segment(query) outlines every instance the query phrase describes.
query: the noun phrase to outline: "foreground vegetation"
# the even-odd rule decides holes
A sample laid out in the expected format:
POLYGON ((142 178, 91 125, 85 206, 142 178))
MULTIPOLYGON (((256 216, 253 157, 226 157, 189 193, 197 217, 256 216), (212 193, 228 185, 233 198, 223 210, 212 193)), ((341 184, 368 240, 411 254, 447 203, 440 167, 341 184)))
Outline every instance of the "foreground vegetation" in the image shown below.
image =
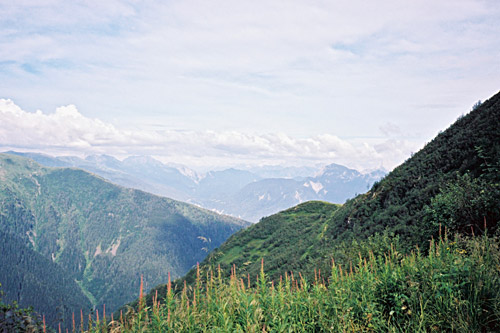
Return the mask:
POLYGON ((130 308, 118 318, 99 320, 99 314, 84 321, 89 332, 134 332, 141 331, 162 332, 166 331, 179 332, 208 331, 223 332, 356 331, 403 332, 454 331, 459 332, 500 331, 500 243, 497 237, 484 236, 473 238, 456 237, 452 241, 445 237, 431 243, 425 257, 418 248, 407 255, 402 255, 397 242, 393 243, 390 250, 383 255, 377 255, 372 252, 347 266, 337 265, 333 259, 331 270, 326 277, 324 272, 316 271, 313 280, 307 281, 300 272, 288 272, 277 281, 271 281, 266 277, 264 261, 259 275, 255 277, 240 278, 233 266, 230 279, 224 279, 220 269, 199 270, 194 285, 186 285, 180 294, 174 295, 172 283, 168 283, 167 297, 156 296, 151 306, 147 306, 141 294, 138 310, 130 308))

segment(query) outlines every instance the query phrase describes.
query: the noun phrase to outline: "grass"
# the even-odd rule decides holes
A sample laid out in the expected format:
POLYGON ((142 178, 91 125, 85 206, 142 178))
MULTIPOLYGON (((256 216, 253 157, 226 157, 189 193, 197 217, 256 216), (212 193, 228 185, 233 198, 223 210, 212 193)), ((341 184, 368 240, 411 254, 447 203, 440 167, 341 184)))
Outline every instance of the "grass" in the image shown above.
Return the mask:
POLYGON ((384 255, 375 256, 372 251, 367 257, 359 256, 358 261, 343 267, 332 261, 330 273, 314 271, 314 280, 308 281, 299 272, 286 272, 278 281, 270 281, 265 275, 265 264, 262 260, 260 275, 256 277, 241 277, 233 265, 229 279, 224 279, 220 269, 198 270, 194 285, 186 285, 179 295, 173 295, 171 282, 169 282, 166 295, 155 295, 152 305, 147 307, 142 296, 137 309, 130 308, 118 318, 104 322, 92 317, 87 326, 88 332, 323 332, 443 332, 475 332, 500 331, 500 262, 499 239, 487 236, 467 239, 457 236, 452 240, 445 238, 430 242, 428 254, 423 256, 418 249, 407 255, 402 255, 395 245, 384 255))

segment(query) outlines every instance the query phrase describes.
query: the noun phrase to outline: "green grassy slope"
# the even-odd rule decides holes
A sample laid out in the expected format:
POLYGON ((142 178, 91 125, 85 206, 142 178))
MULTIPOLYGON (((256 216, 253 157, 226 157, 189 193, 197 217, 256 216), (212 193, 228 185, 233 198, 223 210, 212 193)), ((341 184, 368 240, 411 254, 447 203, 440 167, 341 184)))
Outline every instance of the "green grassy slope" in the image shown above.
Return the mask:
MULTIPOLYGON (((324 202, 310 201, 266 218, 259 223, 237 233, 231 237, 220 247, 215 250, 204 260, 203 264, 216 267, 220 264, 223 271, 229 274, 232 265, 236 266, 240 275, 249 275, 253 278, 260 272, 261 258, 265 258, 266 266, 266 273, 272 278, 278 278, 281 273, 287 271, 305 269, 308 263, 316 260, 319 254, 317 249, 327 246, 325 235, 327 224, 339 207, 339 205, 324 202)), ((188 278, 189 283, 195 279, 192 273, 188 278)))
POLYGON ((122 188, 81 170, 61 168, 44 168, 30 160, 21 157, 0 154, 0 232, 17 236, 30 248, 59 265, 67 275, 77 282, 95 305, 105 304, 109 311, 133 299, 139 287, 140 275, 143 274, 148 288, 166 280, 167 272, 178 278, 236 231, 248 225, 247 222, 221 215, 173 200, 152 195, 141 191, 122 188))

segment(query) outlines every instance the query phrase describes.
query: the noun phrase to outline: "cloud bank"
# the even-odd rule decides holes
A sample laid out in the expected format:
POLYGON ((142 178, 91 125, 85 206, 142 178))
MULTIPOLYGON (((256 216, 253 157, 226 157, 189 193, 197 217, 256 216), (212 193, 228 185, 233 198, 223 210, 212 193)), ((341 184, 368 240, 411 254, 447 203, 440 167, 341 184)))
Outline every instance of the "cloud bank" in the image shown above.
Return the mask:
POLYGON ((321 163, 337 163, 360 169, 383 167, 390 169, 401 162, 417 149, 417 144, 393 139, 373 142, 352 142, 330 134, 319 134, 311 137, 297 138, 282 133, 252 134, 235 131, 126 130, 101 120, 88 118, 81 114, 74 105, 59 107, 53 113, 33 112, 24 111, 12 101, 7 99, 0 99, 0 149, 5 150, 12 149, 43 152, 58 155, 75 155, 108 154, 121 158, 132 155, 152 155, 166 162, 180 163, 192 167, 227 167, 241 165, 287 164, 292 165, 309 165, 321 163))

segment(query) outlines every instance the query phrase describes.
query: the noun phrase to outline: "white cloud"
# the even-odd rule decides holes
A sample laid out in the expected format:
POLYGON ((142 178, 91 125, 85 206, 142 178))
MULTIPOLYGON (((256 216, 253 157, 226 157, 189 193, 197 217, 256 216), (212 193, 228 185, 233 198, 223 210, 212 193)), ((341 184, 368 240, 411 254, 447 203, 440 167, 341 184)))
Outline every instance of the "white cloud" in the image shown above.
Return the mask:
POLYGON ((399 136, 403 134, 399 126, 391 122, 386 122, 386 123, 380 126, 379 127, 380 130, 385 136, 390 137, 395 136, 399 136))
POLYGON ((183 163, 193 167, 218 166, 231 166, 244 164, 255 165, 283 163, 297 165, 315 164, 319 162, 330 163, 334 162, 362 169, 384 166, 390 169, 407 157, 413 147, 410 143, 392 141, 376 144, 365 142, 361 144, 353 143, 330 134, 323 134, 305 138, 295 138, 282 133, 276 133, 260 135, 231 131, 181 131, 165 130, 159 131, 125 130, 97 119, 90 119, 81 114, 74 105, 60 107, 53 113, 44 113, 39 110, 33 113, 24 111, 11 100, 0 99, 0 146, 3 150, 14 149, 46 152, 60 155, 65 154, 81 155, 104 153, 120 157, 137 154, 151 154, 167 162, 183 163))

